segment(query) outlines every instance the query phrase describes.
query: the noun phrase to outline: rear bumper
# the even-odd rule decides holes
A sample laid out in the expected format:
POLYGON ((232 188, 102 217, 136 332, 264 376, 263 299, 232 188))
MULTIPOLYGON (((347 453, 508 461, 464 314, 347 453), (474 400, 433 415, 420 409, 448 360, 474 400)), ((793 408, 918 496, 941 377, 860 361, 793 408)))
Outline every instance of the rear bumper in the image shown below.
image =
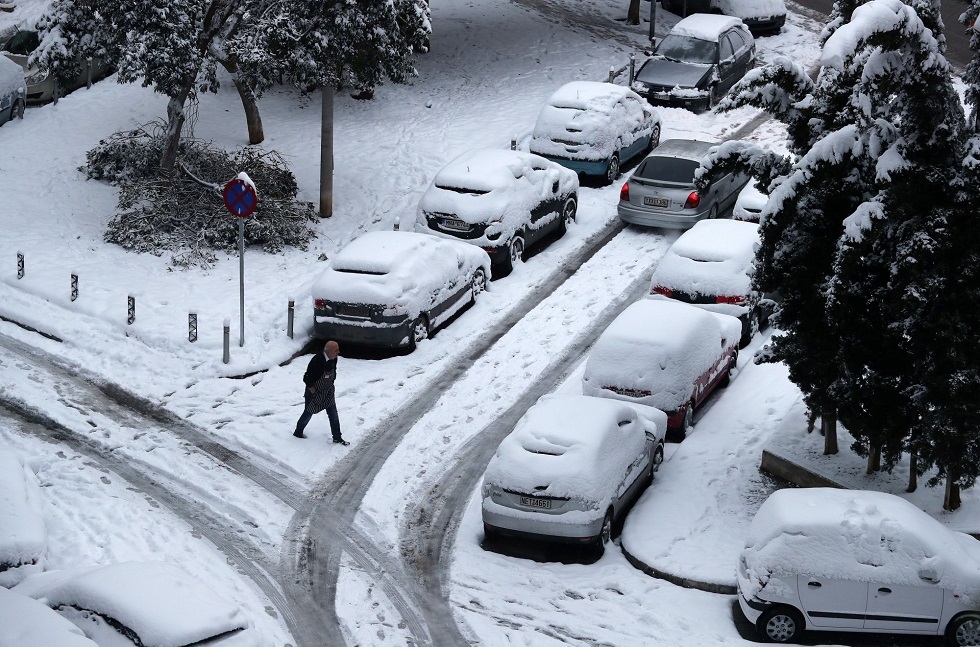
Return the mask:
POLYGON ((639 208, 621 201, 618 207, 618 215, 625 222, 636 225, 669 229, 689 229, 697 222, 704 219, 708 216, 708 211, 698 213, 693 211, 689 213, 677 212, 656 211, 648 209, 639 208))
POLYGON ((317 338, 333 340, 338 342, 397 348, 408 346, 410 342, 410 330, 411 326, 409 321, 394 325, 373 324, 368 322, 347 323, 332 317, 314 316, 314 333, 317 338))
POLYGON ((651 105, 658 106, 680 108, 686 109, 696 113, 705 112, 711 109, 710 98, 706 96, 702 97, 680 97, 672 95, 665 97, 659 93, 650 92, 643 95, 651 105))
POLYGON ((495 534, 503 536, 516 537, 541 541, 576 544, 586 544, 595 540, 601 533, 603 518, 602 514, 592 521, 578 523, 561 523, 561 515, 538 514, 533 518, 513 516, 493 510, 502 508, 496 504, 486 505, 486 502, 482 508, 484 527, 487 534, 495 534))
POLYGON ((743 19, 743 21, 752 33, 762 33, 779 32, 785 23, 786 15, 743 19))
POLYGON ((761 615, 771 604, 754 600, 750 600, 745 598, 739 588, 738 597, 740 607, 747 620, 749 620, 754 626, 761 615))

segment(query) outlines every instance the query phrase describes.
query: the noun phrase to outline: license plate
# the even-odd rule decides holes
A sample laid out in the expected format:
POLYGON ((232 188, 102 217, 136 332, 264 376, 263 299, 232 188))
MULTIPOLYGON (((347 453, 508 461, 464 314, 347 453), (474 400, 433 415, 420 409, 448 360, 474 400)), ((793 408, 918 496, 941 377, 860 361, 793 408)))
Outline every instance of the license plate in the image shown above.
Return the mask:
POLYGON ((449 218, 444 218, 442 222, 443 227, 454 230, 461 231, 467 231, 470 229, 470 225, 463 221, 457 219, 449 218))
POLYGON ((549 499, 545 499, 530 497, 520 497, 520 502, 522 506, 544 509, 551 509, 551 502, 549 499))
POLYGON ((644 205, 648 206, 661 207, 667 207, 669 203, 668 199, 662 198, 644 197, 643 201, 644 205))

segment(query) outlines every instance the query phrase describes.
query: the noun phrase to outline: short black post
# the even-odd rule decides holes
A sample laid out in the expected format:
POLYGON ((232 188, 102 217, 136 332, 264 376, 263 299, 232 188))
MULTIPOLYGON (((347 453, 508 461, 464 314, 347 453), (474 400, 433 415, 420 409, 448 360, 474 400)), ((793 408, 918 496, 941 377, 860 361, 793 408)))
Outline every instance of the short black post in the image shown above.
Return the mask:
POLYGON ((25 272, 25 258, 23 253, 19 251, 17 253, 17 279, 23 279, 25 272))
POLYGON ((90 89, 92 85, 93 69, 93 60, 90 56, 86 60, 86 85, 87 89, 90 89))
POLYGON ((135 297, 129 294, 128 299, 128 324, 131 325, 134 323, 136 316, 135 312, 136 304, 135 297))
POLYGON ((398 231, 400 228, 400 217, 396 216, 394 220, 393 226, 393 230, 398 231))
POLYGON ((189 342, 193 343, 197 341, 198 337, 198 317, 196 312, 189 312, 188 319, 188 336, 189 342))
POLYGON ((227 364, 230 360, 230 320, 226 318, 224 321, 223 330, 223 363, 227 364))
MULTIPOLYGON (((294 314, 295 304, 293 299, 289 299, 288 303, 287 324, 287 334, 290 339, 294 338, 294 314)), ((397 221, 396 223, 396 230, 397 228, 397 221)))
POLYGON ((517 138, 516 136, 512 136, 511 143, 511 150, 517 151, 517 138))
POLYGON ((616 70, 614 66, 610 66, 608 77, 608 81, 609 83, 613 83, 615 79, 616 74, 616 70))
POLYGON ((71 301, 73 302, 77 300, 78 296, 78 277, 77 273, 71 273, 71 301))
POLYGON ((635 53, 630 52, 630 56, 629 69, 628 86, 632 86, 633 82, 635 78, 635 53))

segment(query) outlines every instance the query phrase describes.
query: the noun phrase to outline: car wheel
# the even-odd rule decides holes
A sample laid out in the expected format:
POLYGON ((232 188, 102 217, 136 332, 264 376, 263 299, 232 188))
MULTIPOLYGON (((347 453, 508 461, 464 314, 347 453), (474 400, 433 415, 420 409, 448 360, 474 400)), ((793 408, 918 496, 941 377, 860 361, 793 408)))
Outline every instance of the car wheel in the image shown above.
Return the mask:
POLYGON ((618 179, 620 172, 620 163, 618 153, 614 153, 609 161, 605 178, 607 184, 611 184, 618 179))
POLYGON ((733 353, 726 370, 725 374, 719 383, 719 386, 723 388, 729 385, 734 372, 736 369, 738 353, 735 351, 733 353))
POLYGON ((475 303, 480 295, 486 290, 487 282, 487 277, 483 268, 478 268, 474 273, 471 282, 471 291, 472 301, 475 303))
POLYGON ((718 102, 719 96, 718 98, 717 87, 716 85, 712 85, 709 89, 708 104, 708 110, 713 109, 718 102))
POLYGON ((559 224, 558 229, 559 235, 564 235, 567 231, 568 226, 575 221, 577 212, 577 204, 575 196, 568 196, 563 205, 559 218, 559 224))
POLYGON ((947 643, 952 647, 964 647, 972 645, 980 645, 980 616, 973 614, 965 614, 954 619, 948 626, 946 632, 947 643))
POLYGON ((743 348, 748 345, 753 337, 760 329, 760 314, 758 309, 753 309, 746 317, 743 321, 742 334, 739 343, 739 349, 743 348))
POLYGON ((660 142, 661 130, 660 126, 656 125, 653 129, 651 135, 649 143, 646 151, 649 152, 658 146, 660 142))
POLYGON ((685 413, 681 431, 682 435, 682 439, 685 438, 688 433, 690 433, 693 428, 693 421, 694 401, 692 400, 688 405, 685 413))
POLYGON ((427 316, 423 314, 412 323, 410 334, 410 349, 414 350, 418 346, 416 345, 429 337, 429 322, 427 316))
POLYGON ((23 101, 19 100, 14 104, 12 112, 11 119, 16 118, 23 119, 25 114, 25 104, 23 101))
POLYGON ((651 474, 657 472, 662 464, 664 460, 664 443, 660 442, 657 447, 654 453, 653 460, 653 464, 651 474))
POLYGON ((717 203, 710 208, 707 218, 710 220, 717 219, 719 211, 717 203))
POLYGON ((805 625, 802 615, 792 607, 779 606, 768 610, 760 616, 757 626, 758 633, 765 641, 770 642, 784 643, 797 641, 801 637, 805 625))

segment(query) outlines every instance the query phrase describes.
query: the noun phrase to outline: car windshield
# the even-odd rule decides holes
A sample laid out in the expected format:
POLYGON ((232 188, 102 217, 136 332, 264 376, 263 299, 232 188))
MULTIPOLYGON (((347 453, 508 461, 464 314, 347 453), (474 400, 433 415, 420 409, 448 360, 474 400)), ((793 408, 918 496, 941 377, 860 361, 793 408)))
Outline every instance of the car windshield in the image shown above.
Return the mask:
POLYGON ((699 162, 680 158, 651 156, 644 161, 635 173, 638 178, 661 182, 679 183, 689 185, 693 184, 695 171, 700 166, 699 162))
POLYGON ((717 59, 717 43, 713 42, 675 34, 668 34, 657 47, 655 54, 671 60, 684 62, 704 64, 713 64, 717 59))
POLYGON ((13 54, 20 55, 30 55, 39 45, 39 40, 38 33, 33 31, 19 31, 9 40, 5 46, 5 50, 13 54))

